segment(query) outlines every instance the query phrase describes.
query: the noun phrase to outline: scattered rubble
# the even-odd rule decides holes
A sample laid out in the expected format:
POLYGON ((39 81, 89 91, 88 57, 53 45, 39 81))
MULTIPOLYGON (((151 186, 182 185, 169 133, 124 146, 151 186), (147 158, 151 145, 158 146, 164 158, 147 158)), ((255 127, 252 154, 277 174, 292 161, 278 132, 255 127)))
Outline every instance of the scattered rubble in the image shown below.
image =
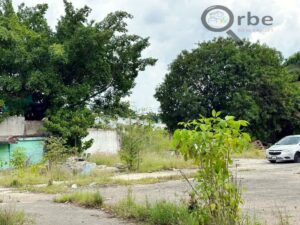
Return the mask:
POLYGON ((76 184, 74 184, 70 187, 73 189, 77 189, 78 187, 78 185, 76 184))
POLYGON ((109 167, 105 165, 98 165, 95 163, 89 162, 84 159, 85 158, 75 157, 71 157, 66 160, 66 162, 62 165, 63 169, 64 169, 72 173, 78 174, 77 173, 84 175, 87 175, 95 171, 99 172, 116 173, 123 171, 127 168, 122 165, 123 164, 116 164, 115 166, 111 167, 109 167))
POLYGON ((251 143, 256 147, 254 148, 261 150, 265 150, 265 146, 263 144, 260 140, 257 140, 251 143))

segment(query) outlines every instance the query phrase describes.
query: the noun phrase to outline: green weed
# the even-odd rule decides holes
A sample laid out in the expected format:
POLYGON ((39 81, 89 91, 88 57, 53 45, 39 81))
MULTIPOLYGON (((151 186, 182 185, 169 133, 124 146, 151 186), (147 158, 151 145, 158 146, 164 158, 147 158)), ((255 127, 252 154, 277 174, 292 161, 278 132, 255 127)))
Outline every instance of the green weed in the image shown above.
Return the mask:
POLYGON ((101 207, 103 203, 103 199, 102 195, 98 192, 73 192, 75 193, 65 194, 63 195, 55 198, 54 201, 54 202, 61 203, 73 203, 84 207, 91 208, 99 208, 101 207))
POLYGON ((27 218, 25 214, 23 212, 14 210, 15 209, 7 208, 1 208, 0 211, 0 225, 31 225, 35 223, 31 220, 32 219, 27 218))

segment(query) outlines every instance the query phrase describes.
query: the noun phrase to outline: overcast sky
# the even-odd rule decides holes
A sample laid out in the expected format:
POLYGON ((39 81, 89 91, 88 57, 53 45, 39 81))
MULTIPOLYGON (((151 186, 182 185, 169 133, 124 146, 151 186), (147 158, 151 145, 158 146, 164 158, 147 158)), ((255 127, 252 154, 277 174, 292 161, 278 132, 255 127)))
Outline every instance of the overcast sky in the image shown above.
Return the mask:
MULTIPOLYGON (((286 57, 300 50, 300 0, 263 0, 253 0, 249 1, 233 0, 212 1, 196 0, 72 0, 73 4, 78 8, 87 5, 92 8, 91 19, 101 20, 110 12, 121 10, 131 13, 135 18, 128 22, 130 32, 145 37, 150 37, 151 46, 144 52, 144 56, 150 56, 158 59, 157 64, 153 67, 148 67, 146 71, 141 73, 136 81, 137 83, 130 97, 130 102, 136 109, 159 110, 159 104, 154 98, 155 88, 162 82, 164 77, 168 70, 168 66, 182 50, 195 48, 197 43, 211 39, 220 35, 226 36, 226 34, 220 33, 214 33, 205 29, 201 22, 201 14, 208 7, 214 5, 223 5, 229 8, 233 11, 235 17, 246 15, 249 10, 252 14, 261 17, 268 15, 273 17, 274 21, 274 25, 265 29, 266 27, 259 26, 259 31, 255 30, 256 27, 246 25, 245 23, 238 27, 235 22, 231 29, 239 36, 247 38, 254 42, 258 40, 281 51, 285 57, 286 57)), ((48 3, 49 7, 47 18, 51 26, 54 28, 58 18, 64 13, 63 0, 14 0, 14 6, 18 5, 23 2, 30 7, 38 3, 48 3)))

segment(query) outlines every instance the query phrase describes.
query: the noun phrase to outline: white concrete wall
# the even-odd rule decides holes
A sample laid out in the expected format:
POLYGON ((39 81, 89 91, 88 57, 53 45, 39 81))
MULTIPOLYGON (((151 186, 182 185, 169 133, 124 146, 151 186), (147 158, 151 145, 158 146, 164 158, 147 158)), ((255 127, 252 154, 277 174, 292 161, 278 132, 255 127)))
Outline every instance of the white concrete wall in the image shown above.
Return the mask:
POLYGON ((0 125, 0 136, 14 136, 33 135, 40 135, 43 133, 42 129, 43 125, 43 121, 25 121, 24 117, 13 116, 15 117, 9 117, 4 120, 0 125))
MULTIPOLYGON (((25 121, 25 117, 19 117, 15 116, 8 118, 0 124, 0 137, 2 136, 6 137, 11 136, 21 136, 26 135, 30 136, 43 135, 43 121, 25 121)), ((120 140, 118 135, 116 131, 114 130, 89 129, 88 129, 89 134, 84 140, 94 139, 94 144, 85 152, 90 154, 99 153, 107 153, 116 154, 120 149, 120 140)))
POLYGON ((10 117, 4 120, 0 125, 0 136, 20 136, 24 134, 25 122, 25 121, 24 117, 20 117, 14 116, 15 117, 10 117))
POLYGON ((34 135, 41 135, 46 132, 43 129, 43 121, 25 121, 24 134, 29 136, 34 135))
POLYGON ((83 140, 87 140, 94 139, 93 145, 84 153, 89 153, 93 154, 98 153, 104 153, 117 154, 117 153, 120 149, 120 139, 116 131, 114 130, 110 130, 92 129, 88 129, 89 135, 83 140))

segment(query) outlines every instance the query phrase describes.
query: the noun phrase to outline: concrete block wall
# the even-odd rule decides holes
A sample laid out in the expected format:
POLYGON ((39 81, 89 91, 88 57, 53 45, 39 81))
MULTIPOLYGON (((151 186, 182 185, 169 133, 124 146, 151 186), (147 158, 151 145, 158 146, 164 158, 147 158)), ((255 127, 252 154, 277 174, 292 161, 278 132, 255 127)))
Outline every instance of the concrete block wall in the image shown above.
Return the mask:
MULTIPOLYGON (((15 116, 8 118, 0 124, 0 136, 6 137, 11 136, 42 136, 44 132, 43 131, 43 121, 26 121, 24 117, 19 117, 15 116)), ((93 154, 97 153, 106 153, 115 154, 119 151, 121 146, 120 141, 117 131, 113 130, 107 130, 95 129, 91 128, 93 129, 88 129, 89 134, 84 140, 94 139, 94 144, 85 152, 93 154)))
POLYGON ((121 145, 120 144, 120 139, 117 133, 117 131, 113 130, 90 129, 89 129, 88 128, 89 135, 83 140, 87 140, 94 139, 93 145, 87 151, 86 149, 86 153, 94 154, 97 153, 102 153, 117 154, 120 149, 121 145))
POLYGON ((42 129, 43 125, 43 121, 26 121, 24 117, 13 116, 6 119, 0 124, 0 136, 25 136, 23 135, 30 136, 38 136, 43 134, 43 130, 42 129))

